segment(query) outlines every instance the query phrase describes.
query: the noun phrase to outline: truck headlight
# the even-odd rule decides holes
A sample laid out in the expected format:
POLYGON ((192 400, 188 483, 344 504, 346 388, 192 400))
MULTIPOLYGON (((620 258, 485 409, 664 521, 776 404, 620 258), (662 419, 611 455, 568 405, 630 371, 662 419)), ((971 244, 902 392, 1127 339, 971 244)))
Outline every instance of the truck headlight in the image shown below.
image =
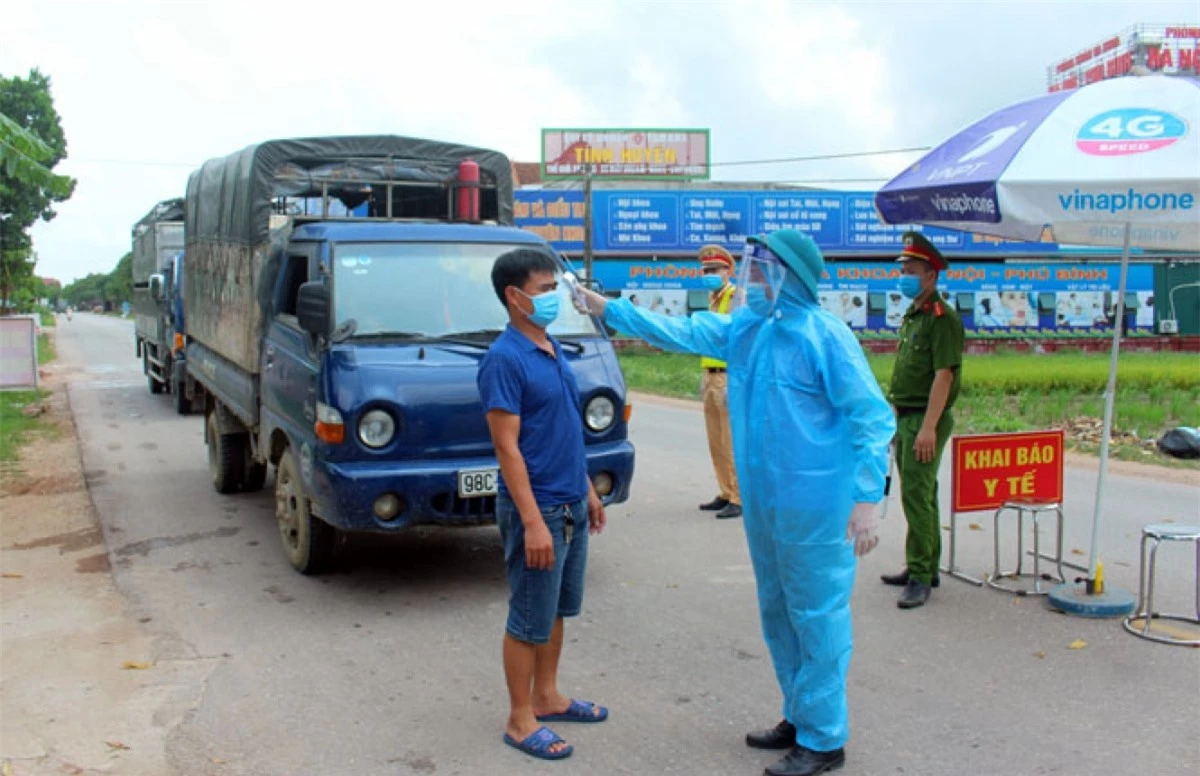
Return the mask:
POLYGON ((396 427, 395 421, 389 412, 379 409, 373 409, 363 415, 358 425, 358 435, 361 442, 369 448, 380 448, 388 444, 394 438, 396 427))
POLYGON ((585 408, 584 417, 587 427, 594 432, 601 432, 606 430, 613 424, 615 417, 615 406, 612 400, 605 396, 597 396, 590 400, 585 408))

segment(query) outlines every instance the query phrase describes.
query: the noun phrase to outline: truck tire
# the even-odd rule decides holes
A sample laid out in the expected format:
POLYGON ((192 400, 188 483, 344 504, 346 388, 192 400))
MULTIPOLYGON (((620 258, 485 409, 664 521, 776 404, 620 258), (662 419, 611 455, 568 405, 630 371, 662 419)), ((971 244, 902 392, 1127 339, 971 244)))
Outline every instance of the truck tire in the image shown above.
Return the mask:
POLYGON ((284 452, 277 466, 275 486, 276 516, 284 552, 294 569, 306 575, 317 574, 332 568, 337 538, 337 531, 312 513, 293 453, 290 449, 284 452))
POLYGON ((206 427, 209 467, 214 488, 218 493, 227 494, 241 491, 245 473, 245 465, 247 461, 246 438, 245 434, 221 434, 218 426, 215 407, 207 416, 206 427))
POLYGON ((191 413, 192 401, 186 396, 186 387, 183 382, 173 377, 171 387, 171 391, 175 408, 179 415, 187 415, 191 413))
POLYGON ((242 488, 244 492, 258 492, 264 487, 268 469, 268 464, 251 461, 247 461, 245 472, 246 472, 242 488))
POLYGON ((147 377, 149 391, 153 394, 160 394, 163 389, 163 385, 153 377, 150 371, 148 353, 143 348, 143 370, 147 377))

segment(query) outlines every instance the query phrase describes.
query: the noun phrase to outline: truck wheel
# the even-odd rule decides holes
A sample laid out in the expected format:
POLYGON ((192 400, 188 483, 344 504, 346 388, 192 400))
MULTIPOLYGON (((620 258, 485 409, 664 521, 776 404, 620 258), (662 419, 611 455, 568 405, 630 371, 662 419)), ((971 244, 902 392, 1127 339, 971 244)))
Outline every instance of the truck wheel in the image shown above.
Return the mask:
POLYGON ((220 434, 214 409, 207 417, 206 424, 209 467, 214 487, 218 493, 227 494, 240 490, 243 480, 246 455, 244 435, 220 434))
POLYGON ((147 352, 143 348, 143 370, 147 377, 149 391, 153 394, 160 394, 163 389, 163 385, 154 378, 150 371, 147 352))
POLYGON ((244 492, 256 492, 262 489, 266 479, 268 468, 267 464, 252 461, 248 461, 246 465, 246 474, 242 488, 244 492))
POLYGON ((332 565, 337 533, 335 529, 313 515, 300 478, 294 455, 291 450, 286 450, 277 465, 275 488, 276 516, 284 552, 292 566, 302 574, 316 574, 329 569, 332 565))
POLYGON ((186 386, 180 381, 173 377, 171 387, 171 391, 175 408, 178 414, 183 415, 188 415, 191 410, 192 401, 186 395, 186 386))

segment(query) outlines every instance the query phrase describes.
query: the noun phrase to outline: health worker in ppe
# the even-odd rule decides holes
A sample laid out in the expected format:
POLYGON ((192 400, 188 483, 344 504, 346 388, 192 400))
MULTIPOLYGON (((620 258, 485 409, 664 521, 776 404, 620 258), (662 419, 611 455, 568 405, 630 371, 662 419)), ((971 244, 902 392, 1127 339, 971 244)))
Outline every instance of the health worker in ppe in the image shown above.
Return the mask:
POLYGON ((730 315, 699 311, 687 319, 666 318, 588 291, 584 297, 588 310, 620 332, 641 338, 660 348, 724 360, 728 369, 728 395, 735 463, 743 501, 744 523, 756 578, 762 625, 783 697, 783 721, 773 728, 748 734, 746 742, 750 747, 790 750, 766 772, 778 776, 818 774, 842 766, 848 731, 845 679, 852 649, 851 600, 857 559, 878 544, 878 504, 884 497, 889 444, 895 432, 895 420, 853 332, 838 318, 820 308, 816 290, 825 262, 812 238, 790 229, 747 241, 737 285, 740 303, 730 315))

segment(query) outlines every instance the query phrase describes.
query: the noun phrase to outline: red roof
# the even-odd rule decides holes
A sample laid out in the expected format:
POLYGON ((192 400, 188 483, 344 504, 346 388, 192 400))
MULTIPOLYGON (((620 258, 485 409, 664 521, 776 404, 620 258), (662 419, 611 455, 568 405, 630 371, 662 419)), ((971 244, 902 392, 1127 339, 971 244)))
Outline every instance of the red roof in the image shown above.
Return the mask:
POLYGON ((541 163, 519 162, 513 162, 512 166, 515 188, 524 185, 541 183, 541 163))

